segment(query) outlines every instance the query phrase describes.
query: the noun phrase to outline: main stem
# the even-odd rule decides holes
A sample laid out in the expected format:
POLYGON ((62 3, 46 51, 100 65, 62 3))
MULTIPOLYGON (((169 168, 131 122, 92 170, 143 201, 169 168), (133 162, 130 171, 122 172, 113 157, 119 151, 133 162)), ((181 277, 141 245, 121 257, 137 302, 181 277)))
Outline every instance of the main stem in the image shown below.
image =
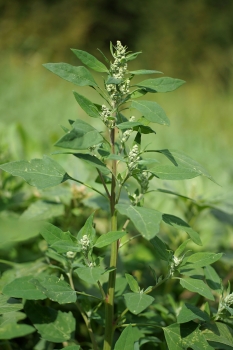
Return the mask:
MULTIPOLYGON (((112 243, 111 250, 110 267, 115 269, 109 273, 108 290, 105 303, 105 332, 104 345, 103 350, 111 350, 112 346, 112 342, 114 330, 114 298, 115 290, 116 270, 117 261, 118 245, 118 241, 112 243)), ((112 175, 111 194, 110 199, 111 221, 111 230, 116 232, 117 228, 117 215, 115 210, 116 198, 116 174, 117 176, 116 162, 117 161, 113 160, 112 165, 112 175)), ((115 129, 112 129, 110 134, 111 144, 111 148, 112 154, 115 154, 115 129)))

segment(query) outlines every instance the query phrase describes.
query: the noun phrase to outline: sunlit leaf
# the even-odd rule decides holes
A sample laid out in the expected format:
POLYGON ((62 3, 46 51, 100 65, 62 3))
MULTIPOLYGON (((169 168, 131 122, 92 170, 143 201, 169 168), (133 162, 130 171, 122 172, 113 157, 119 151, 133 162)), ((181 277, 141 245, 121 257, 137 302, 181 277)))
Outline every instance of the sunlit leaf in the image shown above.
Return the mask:
POLYGON ((105 234, 102 234, 97 240, 94 245, 95 247, 100 248, 101 248, 108 245, 117 240, 123 237, 126 233, 125 231, 111 231, 105 234))
POLYGON ((43 189, 49 187, 55 186, 69 179, 68 175, 65 171, 57 162, 50 158, 44 155, 43 159, 33 159, 30 161, 17 161, 4 164, 0 165, 0 169, 10 173, 14 176, 18 176, 24 179, 27 183, 40 189, 43 189))
POLYGON ((151 305, 154 300, 154 298, 148 295, 141 293, 127 293, 123 295, 126 303, 127 308, 134 314, 136 315, 140 313, 144 310, 150 305, 151 305))
POLYGON ((139 101, 132 101, 131 106, 131 107, 136 109, 142 113, 144 117, 150 121, 151 122, 160 124, 164 125, 168 125, 170 124, 169 120, 166 115, 166 114, 160 105, 159 106, 156 102, 148 101, 141 100, 139 101))
POLYGON ((82 267, 74 270, 75 273, 77 273, 78 277, 86 282, 90 284, 96 284, 97 282, 103 274, 105 271, 103 268, 99 267, 82 267))
POLYGON ((55 144, 55 146, 64 148, 68 148, 78 150, 82 150, 87 149, 92 146, 96 145, 101 142, 103 138, 99 132, 89 124, 83 121, 78 119, 72 125, 72 129, 58 140, 55 144))
POLYGON ((120 213, 120 214, 125 215, 131 220, 137 229, 142 235, 145 238, 149 240, 156 236, 159 230, 160 224, 162 219, 162 215, 163 214, 158 211, 151 209, 141 207, 137 207, 130 205, 131 206, 124 204, 118 204, 117 203, 116 208, 120 213))
POLYGON ((37 304, 31 301, 27 301, 25 304, 25 311, 27 315, 40 334, 42 338, 48 341, 58 343, 64 342, 70 339, 72 334, 75 330, 75 318, 71 312, 66 312, 58 311, 54 309, 37 304))
POLYGON ((62 230, 55 226, 49 223, 44 223, 40 231, 40 233, 49 245, 59 253, 66 253, 67 251, 71 251, 76 252, 80 251, 80 247, 79 247, 77 239, 68 232, 63 232, 62 230))
POLYGON ((3 288, 3 294, 13 297, 18 298, 22 298, 30 300, 41 300, 46 299, 46 297, 41 291, 40 292, 32 282, 31 284, 31 279, 32 279, 36 276, 30 275, 29 276, 25 276, 23 277, 17 278, 3 288))
POLYGON ((69 303, 73 303, 77 300, 76 292, 72 289, 68 283, 63 280, 62 280, 55 276, 47 276, 46 278, 38 280, 36 279, 32 279, 31 282, 32 283, 36 286, 36 288, 40 291, 50 299, 61 304, 69 303))
POLYGON ((90 73, 85 67, 81 66, 73 66, 69 64, 65 63, 46 63, 48 64, 43 64, 44 67, 50 71, 57 75, 63 79, 68 81, 76 85, 81 86, 93 86, 93 87, 97 86, 97 85, 94 79, 90 73))
POLYGON ((177 317, 177 322, 180 323, 185 323, 193 320, 198 319, 204 322, 204 321, 208 321, 210 320, 209 315, 205 312, 201 310, 197 307, 191 304, 185 303, 182 307, 177 317))
POLYGON ((142 70, 129 71, 130 74, 137 75, 152 74, 163 74, 162 72, 155 70, 148 70, 140 69, 142 70))
POLYGON ((206 298, 214 301, 214 297, 211 292, 209 288, 202 280, 189 278, 184 278, 186 279, 180 278, 180 283, 184 289, 185 288, 189 290, 189 291, 197 293, 205 297, 206 298))
POLYGON ((129 285, 131 290, 135 293, 139 293, 140 289, 140 288, 136 279, 131 275, 126 273, 125 276, 127 281, 129 285))
POLYGON ((139 83, 137 83, 137 86, 142 87, 144 87, 155 91, 156 92, 169 92, 175 90, 179 87, 185 83, 185 81, 168 77, 162 77, 160 78, 152 79, 148 79, 143 81, 139 83))
POLYGON ((5 314, 10 312, 17 311, 23 309, 23 304, 16 299, 12 298, 7 295, 4 295, 0 294, 0 314, 5 314))
POLYGON ((71 50, 82 62, 83 63, 90 68, 98 72, 108 72, 108 70, 106 66, 92 55, 85 51, 75 49, 71 49, 71 50))
POLYGON ((198 267, 203 267, 207 265, 209 265, 215 262, 221 258, 222 257, 222 253, 217 253, 203 252, 200 252, 193 254, 186 259, 185 263, 189 265, 190 264, 194 265, 191 267, 200 268, 198 267))
POLYGON ((132 326, 133 325, 128 325, 123 331, 120 336, 115 345, 114 350, 135 350, 134 345, 134 343, 138 340, 138 336, 135 334, 134 329, 132 326))
POLYGON ((76 100, 79 104, 82 109, 91 117, 95 118, 99 118, 100 116, 100 114, 94 103, 93 103, 88 99, 80 94, 79 94, 75 91, 73 91, 74 96, 76 100))
POLYGON ((217 291, 220 295, 221 293, 222 287, 222 283, 220 278, 215 270, 212 266, 208 265, 206 266, 204 266, 204 271, 206 282, 211 289, 217 291))
POLYGON ((180 180, 191 179, 196 177, 200 175, 200 173, 194 170, 187 167, 180 166, 160 165, 156 165, 155 167, 149 170, 152 174, 153 175, 158 178, 164 180, 180 180))
POLYGON ((0 317, 0 338, 1 340, 12 339, 16 338, 23 337, 34 332, 35 332, 35 328, 29 325, 25 324, 20 324, 16 323, 21 319, 23 319, 27 316, 25 314, 17 312, 10 312, 1 316, 0 317))
POLYGON ((202 243, 198 233, 191 228, 187 223, 178 217, 168 214, 163 214, 162 218, 165 223, 177 229, 182 230, 183 230, 189 235, 193 242, 197 244, 198 245, 202 245, 202 243))
POLYGON ((233 331, 231 327, 230 327, 226 324, 219 322, 212 322, 214 323, 209 323, 205 325, 205 329, 206 328, 203 332, 203 334, 206 340, 216 343, 219 349, 229 349, 229 350, 233 348, 232 343, 233 345, 233 331), (223 346, 226 345, 226 348, 223 346))
POLYGON ((168 246, 157 236, 153 238, 150 241, 154 248, 157 256, 161 259, 167 261, 169 261, 171 253, 168 246))
POLYGON ((193 172, 206 177, 213 181, 215 181, 213 179, 206 169, 200 164, 199 163, 183 153, 179 151, 173 150, 163 149, 165 150, 157 150, 156 152, 160 153, 166 156, 176 167, 179 166, 192 170, 193 172))

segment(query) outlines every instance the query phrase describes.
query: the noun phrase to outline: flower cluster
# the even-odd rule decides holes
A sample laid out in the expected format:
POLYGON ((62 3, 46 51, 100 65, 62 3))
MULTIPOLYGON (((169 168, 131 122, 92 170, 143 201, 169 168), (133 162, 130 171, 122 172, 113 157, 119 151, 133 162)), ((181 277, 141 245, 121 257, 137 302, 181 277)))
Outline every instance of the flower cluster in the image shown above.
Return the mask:
POLYGON ((218 315, 224 314, 225 311, 227 311, 231 313, 232 315, 233 313, 233 309, 229 306, 233 305, 233 293, 228 294, 227 296, 223 297, 222 298, 219 304, 219 306, 217 314, 218 315))
POLYGON ((111 110, 104 105, 102 105, 102 110, 101 114, 100 114, 105 125, 110 129, 114 128, 115 123, 115 119, 112 115, 112 114, 111 110))
POLYGON ((87 252, 89 248, 91 242, 90 241, 87 235, 82 236, 84 237, 78 242, 80 243, 82 247, 81 248, 83 252, 87 252))
POLYGON ((117 79, 122 79, 127 70, 127 66, 125 54, 126 54, 126 47, 123 47, 120 41, 117 41, 116 50, 114 54, 113 55, 115 60, 114 61, 111 65, 111 69, 113 77, 117 79))
MULTIPOLYGON (((133 131, 132 129, 130 129, 126 130, 122 135, 121 142, 121 144, 124 144, 128 140, 130 136, 133 131)), ((135 118, 133 115, 129 120, 129 122, 133 122, 135 119, 135 118)))
POLYGON ((131 172, 135 169, 137 168, 138 162, 140 160, 139 153, 139 148, 137 144, 136 143, 130 151, 128 155, 128 166, 129 172, 131 172))
POLYGON ((71 259, 75 259, 73 258, 76 256, 76 252, 70 251, 69 250, 66 254, 67 258, 71 259))
POLYGON ((128 94, 130 91, 129 89, 130 85, 130 79, 126 79, 120 86, 119 89, 122 95, 128 94))
POLYGON ((139 181, 140 181, 141 189, 141 193, 144 194, 147 192, 149 185, 148 173, 145 171, 142 172, 142 173, 138 175, 139 181))
POLYGON ((179 266, 182 262, 184 257, 177 257, 174 255, 172 255, 170 267, 170 273, 172 277, 174 273, 179 266))
POLYGON ((110 67, 111 73, 111 74, 115 79, 119 79, 119 83, 117 84, 108 84, 107 83, 106 88, 110 96, 113 101, 113 103, 117 102, 118 97, 129 93, 130 81, 130 79, 128 79, 124 80, 124 75, 126 74, 127 70, 126 51, 126 47, 123 47, 120 41, 117 41, 116 50, 113 54, 114 60, 110 67))

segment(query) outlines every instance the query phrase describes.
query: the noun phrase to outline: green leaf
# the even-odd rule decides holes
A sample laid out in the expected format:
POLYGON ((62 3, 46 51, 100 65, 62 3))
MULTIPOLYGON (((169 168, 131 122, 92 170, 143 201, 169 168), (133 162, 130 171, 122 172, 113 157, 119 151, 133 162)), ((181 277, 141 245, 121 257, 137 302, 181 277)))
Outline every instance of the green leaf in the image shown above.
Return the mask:
POLYGON ((153 158, 147 158, 143 159, 140 159, 138 162, 139 165, 148 166, 153 164, 154 165, 155 163, 159 163, 157 162, 159 161, 153 158))
POLYGON ((182 287, 187 289, 192 292, 197 293, 205 297, 206 298, 214 301, 214 298, 208 286, 201 280, 189 278, 183 279, 184 278, 180 278, 180 283, 182 286, 182 287))
POLYGON ((202 243, 198 233, 191 228, 186 222, 179 218, 173 215, 167 214, 163 214, 162 216, 162 220, 167 224, 179 230, 183 230, 189 235, 193 242, 197 244, 198 245, 202 245, 202 243))
POLYGON ((206 325, 206 329, 202 332, 206 340, 212 342, 217 343, 218 348, 224 349, 226 348, 222 346, 219 344, 223 344, 230 347, 229 349, 233 348, 232 343, 233 345, 233 331, 231 327, 230 327, 226 324, 219 322, 215 322, 213 323, 209 323, 206 325))
POLYGON ((86 221, 84 225, 78 233, 77 236, 77 240, 79 241, 84 237, 82 236, 87 235, 90 241, 93 242, 95 238, 96 234, 96 232, 93 226, 94 226, 93 222, 94 216, 94 211, 88 218, 86 221))
POLYGON ((117 341, 115 345, 114 350, 134 350, 134 344, 137 339, 135 339, 135 333, 134 333, 132 325, 128 325, 123 331, 117 341))
POLYGON ((167 344, 169 350, 182 350, 190 348, 194 350, 215 350, 207 342, 199 329, 199 325, 193 322, 190 322, 185 324, 181 324, 181 325, 176 323, 169 326, 163 328, 167 344))
POLYGON ((129 206, 125 204, 118 204, 117 203, 116 208, 120 213, 120 214, 125 215, 131 220, 137 229, 142 235, 142 236, 148 240, 149 240, 156 236, 156 235, 159 231, 160 223, 162 219, 162 215, 163 214, 158 211, 151 209, 140 207, 135 207, 131 205, 129 206))
POLYGON ((78 277, 86 282, 90 284, 96 284, 97 282, 103 274, 105 271, 103 268, 99 267, 82 267, 74 270, 75 273, 77 273, 78 277))
POLYGON ((139 293, 140 292, 140 288, 136 279, 131 275, 126 273, 125 276, 127 281, 129 285, 131 290, 135 293, 139 293))
POLYGON ((77 239, 68 232, 63 232, 62 230, 55 226, 49 223, 44 223, 40 231, 40 233, 47 243, 59 253, 65 253, 68 251, 72 251, 76 252, 80 251, 80 247, 79 247, 77 239))
POLYGON ((181 324, 180 327, 180 335, 181 333, 183 349, 187 349, 191 347, 194 350, 214 350, 214 348, 213 347, 209 345, 201 331, 199 330, 200 325, 194 322, 187 322, 189 323, 181 324))
POLYGON ((150 305, 151 305, 154 300, 154 298, 148 295, 141 293, 127 293, 123 295, 125 300, 126 305, 130 312, 131 312, 136 315, 140 313, 144 310, 150 305))
POLYGON ((4 314, 16 311, 23 309, 23 304, 16 299, 12 298, 8 297, 10 296, 0 294, 0 314, 4 314))
POLYGON ((221 280, 220 278, 213 267, 209 265, 204 267, 204 270, 206 282, 211 289, 214 290, 220 294, 221 294, 222 286, 221 280))
POLYGON ((55 276, 47 276, 46 278, 38 280, 36 279, 32 279, 31 282, 32 283, 36 286, 36 288, 40 291, 50 299, 61 304, 69 303, 73 303, 77 300, 76 292, 72 289, 68 283, 63 280, 62 280, 55 276))
POLYGON ((23 277, 17 278, 3 288, 3 294, 11 296, 11 297, 28 299, 29 300, 41 300, 46 299, 46 297, 41 291, 37 290, 36 286, 30 281, 36 276, 30 275, 29 276, 25 276, 23 277))
POLYGON ((79 94, 75 91, 73 91, 74 96, 76 100, 82 109, 91 117, 95 118, 99 118, 100 116, 100 114, 97 108, 94 103, 93 103, 85 97, 79 94))
POLYGON ((165 180, 180 180, 191 179, 200 175, 198 172, 187 167, 178 166, 162 165, 155 165, 157 166, 152 169, 150 169, 151 174, 160 179, 165 180))
POLYGON ((176 166, 181 166, 187 169, 193 170, 193 172, 206 177, 213 181, 215 181, 214 180, 204 167, 200 164, 188 156, 183 153, 179 151, 173 150, 163 149, 165 150, 159 150, 155 151, 158 152, 164 155, 176 166))
POLYGON ((142 53, 141 51, 139 52, 137 52, 129 54, 126 56, 126 61, 130 61, 136 59, 138 55, 142 53))
POLYGON ((174 255, 177 257, 180 257, 181 255, 184 251, 186 247, 190 240, 191 239, 188 239, 182 243, 175 251, 174 255))
POLYGON ((106 85, 111 84, 117 85, 121 83, 122 81, 122 79, 116 78, 112 76, 108 76, 107 80, 105 82, 106 85))
POLYGON ((101 247, 107 246, 119 239, 123 237, 126 233, 125 231, 110 231, 109 233, 103 234, 99 237, 94 245, 94 246, 98 248, 103 248, 101 247))
POLYGON ((118 129, 124 130, 128 129, 132 129, 136 126, 138 126, 145 125, 140 122, 132 122, 128 121, 126 122, 121 123, 117 125, 116 125, 118 129))
POLYGON ((180 334, 180 325, 174 323, 167 327, 164 327, 163 329, 165 337, 168 347, 169 350, 183 350, 182 341, 180 334))
POLYGON ((214 253, 204 252, 201 252, 193 254, 187 258, 185 262, 186 264, 188 263, 187 267, 189 267, 189 263, 192 264, 192 268, 196 268, 203 267, 207 265, 209 265, 215 262, 221 258, 222 257, 222 253, 214 253))
POLYGON ((87 149, 92 146, 96 145, 101 142, 103 138, 98 131, 89 124, 83 121, 78 119, 72 124, 72 128, 71 131, 66 134, 58 140, 55 144, 55 146, 64 148, 68 148, 78 150, 83 150, 87 149))
POLYGON ((129 71, 130 74, 137 75, 152 74, 163 74, 162 72, 155 70, 146 70, 142 69, 142 70, 129 71))
POLYGON ((149 92, 147 89, 139 89, 132 91, 130 94, 130 98, 132 99, 136 99, 141 97, 145 95, 149 92))
POLYGON ((131 129, 134 131, 139 131, 139 127, 142 134, 147 134, 152 133, 156 134, 156 133, 153 129, 146 125, 145 125, 141 122, 123 122, 125 123, 118 124, 117 127, 118 128, 122 130, 131 129))
POLYGON ((107 72, 108 74, 108 70, 106 66, 92 55, 85 51, 75 49, 71 49, 71 50, 81 61, 84 64, 90 68, 98 72, 107 72))
POLYGON ((66 312, 57 311, 57 310, 37 304, 31 301, 27 301, 25 304, 25 311, 27 315, 40 334, 42 338, 48 341, 59 343, 70 340, 72 334, 75 330, 75 318, 71 312, 66 313, 66 312))
POLYGON ((157 256, 162 260, 169 261, 171 253, 168 246, 160 239, 159 239, 157 235, 156 237, 152 238, 150 241, 154 248, 157 256))
POLYGON ((170 123, 162 107, 155 102, 149 101, 139 100, 141 101, 132 101, 131 107, 136 109, 142 113, 145 118, 151 122, 160 124, 165 125, 169 125, 170 123))
POLYGON ((0 338, 1 340, 12 339, 16 338, 23 337, 34 332, 35 328, 29 325, 23 324, 18 324, 17 321, 25 317, 24 313, 10 312, 2 316, 0 316, 0 338))
POLYGON ((78 158, 83 160, 86 163, 98 169, 99 169, 102 174, 106 175, 110 173, 110 171, 103 162, 100 161, 96 156, 88 154, 78 153, 74 153, 74 156, 78 158))
POLYGON ((210 320, 209 315, 205 312, 204 312, 195 306, 191 304, 185 303, 182 307, 177 317, 177 322, 180 323, 185 323, 193 320, 198 319, 204 322, 205 321, 209 322, 208 321, 210 320))
POLYGON ((14 176, 18 176, 24 179, 29 185, 37 187, 39 189, 43 189, 49 187, 55 186, 69 179, 68 175, 65 171, 57 162, 50 158, 44 155, 43 159, 33 159, 29 162, 30 161, 23 161, 25 160, 12 162, 0 165, 0 169, 10 173, 14 176))
POLYGON ((73 66, 69 64, 65 63, 46 63, 48 64, 43 64, 44 67, 50 71, 57 75, 63 79, 68 81, 76 85, 81 86, 89 86, 96 87, 97 85, 94 79, 90 73, 85 67, 81 66, 73 66))
POLYGON ((185 81, 168 77, 162 77, 160 78, 152 79, 148 79, 136 84, 137 86, 147 88, 155 91, 156 92, 168 92, 173 91, 185 83, 185 81))

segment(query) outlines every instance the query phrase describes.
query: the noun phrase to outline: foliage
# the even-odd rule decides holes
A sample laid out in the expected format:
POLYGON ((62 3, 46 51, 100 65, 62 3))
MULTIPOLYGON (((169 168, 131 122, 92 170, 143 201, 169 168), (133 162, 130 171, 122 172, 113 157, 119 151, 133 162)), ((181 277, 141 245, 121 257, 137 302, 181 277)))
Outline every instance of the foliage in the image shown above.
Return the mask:
MULTIPOLYGON (((13 343, 12 339, 22 337, 25 348, 46 349, 54 348, 81 349, 143 349, 145 344, 162 349, 231 349, 233 334, 232 326, 233 302, 230 284, 226 291, 222 282, 212 265, 222 257, 222 253, 192 252, 193 245, 203 246, 198 232, 189 225, 193 209, 200 213, 207 208, 215 207, 213 203, 199 202, 173 191, 159 188, 157 184, 162 180, 184 180, 203 176, 214 181, 208 172, 198 163, 182 153, 171 149, 151 149, 141 141, 151 134, 156 137, 151 123, 169 125, 169 120, 163 108, 156 102, 139 99, 145 95, 173 91, 185 83, 181 80, 168 77, 149 79, 134 83, 133 78, 142 74, 162 74, 153 70, 129 70, 127 65, 141 53, 131 53, 118 41, 116 46, 110 45, 110 51, 114 59, 113 63, 103 56, 109 68, 90 54, 81 50, 72 50, 82 63, 101 74, 108 74, 104 78, 104 88, 100 87, 88 69, 83 66, 76 67, 65 63, 47 63, 44 67, 66 80, 78 86, 88 86, 98 92, 106 104, 99 105, 75 91, 74 98, 89 117, 99 119, 104 127, 101 131, 81 119, 69 120, 69 127, 61 126, 65 134, 54 144, 63 150, 54 154, 73 155, 75 160, 82 160, 96 173, 95 184, 88 184, 79 179, 78 171, 72 176, 63 167, 50 157, 28 161, 16 161, 0 165, 1 169, 13 175, 22 178, 29 184, 41 190, 60 184, 63 189, 67 188, 65 182, 70 179, 96 192, 95 204, 108 220, 109 224, 102 234, 96 230, 95 221, 98 213, 92 212, 80 227, 62 228, 48 222, 38 223, 42 242, 36 238, 35 245, 44 244, 43 255, 31 262, 19 264, 4 260, 0 262, 12 266, 3 273, 1 283, 1 323, 0 334, 2 346, 9 349, 13 343), (187 204, 182 218, 144 205, 147 197, 160 192, 169 199, 171 195, 187 204), (140 242, 140 248, 145 250, 144 261, 150 253, 150 276, 145 267, 141 268, 141 275, 135 272, 140 269, 137 261, 127 261, 127 256, 121 253, 128 246, 129 252, 133 250, 133 242, 140 242), (190 236, 174 243, 163 237, 166 232, 175 237, 175 230, 185 232, 190 236), (184 288, 192 297, 189 304, 178 298, 184 288), (124 111, 133 109, 143 116, 126 118, 124 111), (165 162, 160 163, 157 158, 151 158, 150 154, 162 157, 165 162), (166 286, 173 289, 170 293, 166 291, 166 286), (123 259, 123 268, 117 261, 123 259)), ((44 212, 51 211, 56 204, 52 201, 36 201, 22 215, 31 220, 36 210, 38 219, 47 220, 55 216, 38 215, 38 210, 45 205, 44 212)), ((70 205, 74 198, 74 191, 66 202, 69 215, 78 215, 76 204, 70 205)), ((59 190, 48 194, 48 198, 59 195, 59 190)))

